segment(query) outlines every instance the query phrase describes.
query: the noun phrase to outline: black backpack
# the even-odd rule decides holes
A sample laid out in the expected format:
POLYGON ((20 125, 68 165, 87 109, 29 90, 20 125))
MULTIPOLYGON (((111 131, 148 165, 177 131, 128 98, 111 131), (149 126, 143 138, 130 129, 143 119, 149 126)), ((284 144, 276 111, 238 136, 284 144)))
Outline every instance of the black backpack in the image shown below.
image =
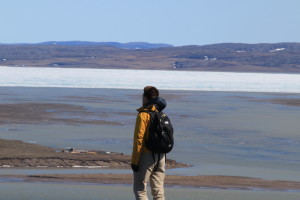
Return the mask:
POLYGON ((146 138, 145 143, 146 147, 153 153, 168 153, 173 149, 174 143, 173 132, 173 128, 170 120, 167 115, 162 112, 154 111, 142 111, 149 113, 151 117, 150 122, 148 134, 148 138, 146 138))

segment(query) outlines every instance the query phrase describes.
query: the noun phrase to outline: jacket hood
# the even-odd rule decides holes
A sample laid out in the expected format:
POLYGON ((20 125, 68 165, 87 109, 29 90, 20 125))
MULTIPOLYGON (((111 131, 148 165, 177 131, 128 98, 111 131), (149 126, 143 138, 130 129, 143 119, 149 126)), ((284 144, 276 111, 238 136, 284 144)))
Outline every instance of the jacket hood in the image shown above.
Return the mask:
POLYGON ((156 97, 158 98, 153 98, 148 101, 144 107, 146 108, 147 107, 151 105, 155 105, 156 109, 160 112, 167 106, 166 100, 160 97, 156 97))

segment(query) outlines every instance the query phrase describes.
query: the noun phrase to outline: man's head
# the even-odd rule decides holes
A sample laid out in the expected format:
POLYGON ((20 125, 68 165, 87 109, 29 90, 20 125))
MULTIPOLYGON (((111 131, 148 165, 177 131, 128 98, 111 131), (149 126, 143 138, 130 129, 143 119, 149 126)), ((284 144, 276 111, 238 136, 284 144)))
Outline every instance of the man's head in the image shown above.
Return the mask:
POLYGON ((144 88, 143 99, 143 105, 147 105, 145 104, 151 99, 159 97, 159 93, 158 89, 152 86, 147 86, 144 88))
POLYGON ((157 110, 161 111, 165 108, 167 104, 165 100, 163 98, 159 97, 159 93, 158 89, 152 86, 147 86, 144 88, 143 99, 143 106, 145 107, 151 105, 155 105, 157 109, 157 110))
POLYGON ((152 86, 146 86, 144 89, 143 97, 146 97, 149 101, 151 98, 155 98, 159 97, 159 93, 158 89, 152 86))

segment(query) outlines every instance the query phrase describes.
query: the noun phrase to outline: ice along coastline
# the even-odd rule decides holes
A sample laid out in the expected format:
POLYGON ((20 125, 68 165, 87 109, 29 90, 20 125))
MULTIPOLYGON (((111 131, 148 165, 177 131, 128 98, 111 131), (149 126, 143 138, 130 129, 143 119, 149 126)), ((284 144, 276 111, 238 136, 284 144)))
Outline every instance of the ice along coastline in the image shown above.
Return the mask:
POLYGON ((0 66, 0 86, 29 87, 55 87, 78 88, 102 88, 125 89, 139 89, 146 85, 155 85, 161 89, 176 90, 214 91, 226 91, 249 92, 265 92, 288 93, 300 93, 300 74, 286 74, 264 73, 247 73, 225 72, 172 71, 152 70, 135 70, 113 69, 100 69, 78 68, 54 68, 20 67, 12 67, 0 66))

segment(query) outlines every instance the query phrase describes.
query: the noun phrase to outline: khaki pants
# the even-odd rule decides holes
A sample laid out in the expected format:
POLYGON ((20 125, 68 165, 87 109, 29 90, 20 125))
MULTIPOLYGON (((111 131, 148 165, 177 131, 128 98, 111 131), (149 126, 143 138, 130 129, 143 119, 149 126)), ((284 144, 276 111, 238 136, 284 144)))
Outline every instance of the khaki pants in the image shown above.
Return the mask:
POLYGON ((148 200, 147 193, 147 184, 150 179, 151 193, 152 191, 153 200, 164 200, 164 188, 165 168, 165 155, 163 154, 159 155, 161 156, 158 167, 156 171, 154 171, 154 169, 158 159, 158 154, 154 154, 155 156, 155 162, 152 153, 145 153, 141 155, 141 157, 139 167, 139 171, 133 173, 134 177, 134 184, 133 188, 136 199, 137 200, 148 200))

